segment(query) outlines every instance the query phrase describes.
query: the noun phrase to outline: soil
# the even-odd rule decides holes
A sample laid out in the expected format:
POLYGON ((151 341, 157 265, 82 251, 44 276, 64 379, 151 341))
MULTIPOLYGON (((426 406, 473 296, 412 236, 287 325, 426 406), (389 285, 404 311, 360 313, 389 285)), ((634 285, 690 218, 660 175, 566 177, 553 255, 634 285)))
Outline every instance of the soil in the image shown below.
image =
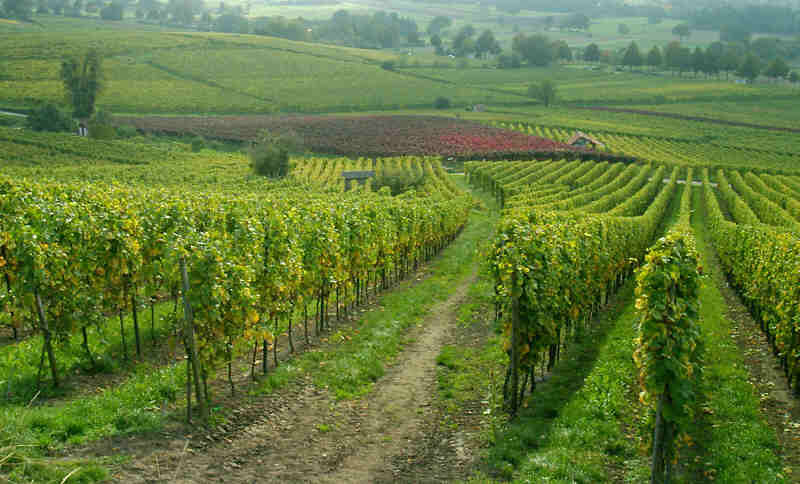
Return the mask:
POLYGON ((780 456, 782 460, 784 473, 790 482, 800 482, 800 402, 793 395, 778 359, 774 354, 768 339, 734 290, 725 279, 715 251, 711 250, 712 263, 716 268, 714 278, 727 304, 727 317, 733 323, 732 336, 742 352, 744 362, 750 374, 749 380, 760 396, 760 405, 762 413, 776 433, 780 446, 780 456))
POLYGON ((456 338, 457 310, 476 274, 461 281, 452 295, 432 308, 423 322, 409 333, 410 342, 368 395, 360 399, 338 401, 324 389, 314 386, 309 378, 293 383, 283 390, 270 395, 254 398, 242 396, 226 399, 222 404, 234 408, 225 423, 210 431, 197 431, 186 435, 178 425, 156 435, 111 439, 87 451, 94 455, 122 454, 131 458, 114 473, 114 481, 136 483, 172 482, 178 483, 223 482, 229 483, 272 482, 437 482, 465 476, 475 457, 469 447, 475 440, 457 431, 445 430, 439 425, 440 411, 436 404, 436 360, 442 346, 456 338))

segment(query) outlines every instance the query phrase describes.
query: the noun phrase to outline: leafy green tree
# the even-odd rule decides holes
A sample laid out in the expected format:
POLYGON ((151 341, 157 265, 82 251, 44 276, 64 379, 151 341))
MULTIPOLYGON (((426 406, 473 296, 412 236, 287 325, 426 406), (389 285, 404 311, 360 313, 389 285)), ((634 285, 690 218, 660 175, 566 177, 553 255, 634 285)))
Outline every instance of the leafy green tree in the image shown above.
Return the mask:
POLYGON ((598 45, 594 43, 590 43, 585 49, 583 55, 583 60, 589 62, 596 62, 600 60, 601 53, 598 45))
POLYGON ((800 76, 796 71, 792 71, 788 76, 788 80, 794 85, 800 82, 800 76))
POLYGON ((434 108, 437 109, 448 109, 451 105, 450 99, 441 95, 434 100, 434 108))
POLYGON ((679 37, 682 42, 684 39, 689 37, 691 33, 688 24, 677 24, 672 30, 672 34, 679 37))
POLYGON ((437 16, 428 24, 427 32, 430 36, 437 35, 441 34, 442 30, 449 28, 452 24, 452 19, 448 17, 444 16, 437 16))
POLYGON ((113 1, 108 5, 101 9, 100 14, 101 18, 105 20, 117 21, 121 21, 123 19, 124 11, 124 6, 121 2, 117 1, 113 1))
POLYGON ((781 58, 776 58, 770 63, 764 73, 767 76, 774 79, 783 78, 787 77, 790 71, 789 67, 785 61, 781 58))
POLYGON ((465 56, 475 51, 475 43, 473 38, 475 34, 475 28, 471 25, 466 25, 460 30, 452 40, 451 44, 456 56, 465 56))
POLYGON ((545 80, 540 83, 530 85, 528 89, 528 96, 539 100, 547 107, 555 103, 557 99, 557 89, 555 83, 550 80, 545 80))
POLYGON ((576 28, 582 30, 588 30, 590 23, 590 18, 586 15, 582 13, 576 13, 567 17, 562 21, 561 26, 568 28, 576 28))
POLYGON ((628 35, 630 32, 630 28, 625 24, 619 24, 618 27, 618 33, 621 35, 628 35))
POLYGON ((288 134, 276 135, 267 131, 262 131, 258 141, 251 145, 249 151, 251 166, 255 174, 275 178, 281 178, 287 176, 290 168, 289 159, 290 152, 299 150, 302 145, 302 143, 297 136, 291 133, 288 134))
POLYGON ((697 46, 692 54, 691 61, 691 68, 693 72, 696 78, 699 72, 705 72, 705 56, 704 52, 701 47, 697 46))
POLYGON ((724 55, 725 47, 721 42, 712 42, 705 51, 705 57, 704 72, 708 75, 718 75, 722 67, 722 59, 724 55))
POLYGON ((643 63, 643 59, 638 47, 635 41, 632 41, 626 50, 623 56, 622 61, 622 65, 629 66, 631 71, 635 67, 640 67, 643 63))
POLYGON ((247 19, 239 15, 229 14, 224 14, 217 18, 214 24, 214 31, 228 33, 248 33, 249 29, 249 24, 247 19))
POLYGON ((46 103, 34 109, 26 119, 27 126, 36 131, 50 131, 57 132, 73 130, 74 124, 69 115, 65 113, 53 103, 46 103))
POLYGON ((512 45, 512 50, 517 53, 531 65, 538 66, 547 66, 552 62, 555 56, 553 45, 547 37, 543 35, 538 35, 526 36, 523 34, 519 34, 513 38, 512 45))
POLYGON ((737 49, 732 46, 727 46, 720 60, 720 69, 726 72, 726 81, 728 78, 730 73, 736 71, 741 64, 741 55, 738 49, 737 49))
POLYGON ((569 46, 565 41, 561 40, 555 43, 554 46, 555 54, 558 60, 563 60, 568 62, 573 60, 573 56, 572 51, 569 46))
POLYGON ((657 68, 663 64, 663 57, 660 50, 658 46, 654 46, 648 53, 647 60, 647 65, 651 67, 653 70, 657 68))
POLYGON ((434 34, 430 39, 430 43, 435 49, 435 53, 440 56, 444 54, 443 42, 441 38, 438 34, 434 34))
POLYGON ((477 57, 482 58, 489 54, 495 55, 499 54, 501 50, 500 45, 496 39, 492 31, 486 28, 478 38, 475 43, 475 51, 477 57))
POLYGON ((80 118, 90 118, 94 112, 96 99, 103 87, 102 71, 101 66, 102 60, 100 55, 96 49, 90 49, 82 59, 71 57, 62 61, 60 77, 73 110, 73 116, 80 118))
POLYGON ((745 79, 752 84, 761 72, 761 62, 757 56, 750 54, 744 60, 737 71, 737 75, 745 79))
POLYGON ((33 0, 4 0, 3 5, 3 10, 6 16, 23 20, 27 20, 30 19, 33 13, 33 0))
POLYGON ((664 51, 664 55, 665 63, 669 69, 675 72, 677 71, 682 77, 682 73, 690 67, 691 61, 691 51, 687 48, 681 46, 679 42, 673 41, 668 44, 664 51))

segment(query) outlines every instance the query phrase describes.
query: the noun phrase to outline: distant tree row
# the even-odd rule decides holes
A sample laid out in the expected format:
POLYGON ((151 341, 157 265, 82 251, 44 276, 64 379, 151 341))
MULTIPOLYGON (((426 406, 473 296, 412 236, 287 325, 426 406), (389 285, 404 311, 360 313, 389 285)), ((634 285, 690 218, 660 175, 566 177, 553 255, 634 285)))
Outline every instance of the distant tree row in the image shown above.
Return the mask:
POLYGON ((486 28, 479 36, 476 30, 472 25, 466 25, 459 30, 453 37, 448 46, 447 44, 438 33, 433 34, 430 39, 430 43, 435 49, 436 55, 451 55, 457 57, 464 57, 473 55, 477 58, 485 58, 489 55, 497 55, 501 53, 501 48, 492 31, 486 28))
POLYGON ((546 35, 538 34, 531 35, 517 34, 512 41, 512 56, 501 56, 498 60, 498 64, 500 68, 519 67, 523 61, 532 66, 545 66, 557 60, 572 61, 573 57, 572 49, 563 41, 551 41, 546 35))
POLYGON ((770 5, 751 5, 740 7, 725 5, 726 6, 708 7, 693 12, 690 16, 690 22, 697 28, 721 31, 722 35, 728 36, 732 34, 740 38, 730 40, 741 40, 742 35, 748 37, 753 33, 792 34, 800 33, 800 11, 789 7, 770 5))
MULTIPOLYGON (((781 58, 776 58, 765 65, 757 55, 743 50, 735 45, 725 45, 720 42, 713 43, 705 50, 699 47, 692 50, 676 41, 670 43, 662 50, 656 45, 645 55, 639 50, 637 43, 632 42, 624 52, 620 63, 631 68, 647 65, 652 68, 666 68, 681 75, 685 72, 692 72, 696 78, 699 73, 708 76, 719 76, 723 71, 727 77, 731 72, 751 82, 762 74, 773 79, 787 79, 797 83, 797 73, 791 72, 787 63, 781 58)), ((583 55, 593 57, 597 55, 595 49, 587 49, 583 55)))

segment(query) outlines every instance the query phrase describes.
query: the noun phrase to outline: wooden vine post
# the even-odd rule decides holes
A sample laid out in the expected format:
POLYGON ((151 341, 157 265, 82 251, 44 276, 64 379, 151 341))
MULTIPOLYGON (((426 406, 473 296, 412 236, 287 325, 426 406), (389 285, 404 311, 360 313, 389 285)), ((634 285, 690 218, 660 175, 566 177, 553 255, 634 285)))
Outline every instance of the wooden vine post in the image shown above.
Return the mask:
POLYGON ((519 385, 519 359, 520 361, 519 348, 520 314, 519 302, 520 294, 518 286, 518 275, 515 267, 511 275, 512 293, 512 317, 511 342, 511 416, 515 416, 519 406, 519 395, 518 391, 519 385))
POLYGON ((54 386, 59 387, 59 380, 54 351, 52 345, 52 336, 50 332, 48 323, 40 295, 37 290, 35 293, 35 300, 43 336, 44 344, 44 349, 47 354, 53 380, 54 386))
MULTIPOLYGON (((205 420, 208 418, 205 398, 201 384, 197 358, 192 309, 188 299, 188 292, 190 288, 185 258, 181 256, 180 261, 180 267, 182 279, 185 322, 184 331, 185 343, 187 347, 187 377, 191 376, 194 382, 196 398, 199 406, 201 416, 205 420), (189 367, 191 367, 191 375, 189 373, 189 367)), ((190 401, 190 394, 187 393, 187 401, 190 401)), ((187 410, 189 416, 192 409, 187 410)), ((187 382, 187 388, 190 389, 190 385, 187 382)))

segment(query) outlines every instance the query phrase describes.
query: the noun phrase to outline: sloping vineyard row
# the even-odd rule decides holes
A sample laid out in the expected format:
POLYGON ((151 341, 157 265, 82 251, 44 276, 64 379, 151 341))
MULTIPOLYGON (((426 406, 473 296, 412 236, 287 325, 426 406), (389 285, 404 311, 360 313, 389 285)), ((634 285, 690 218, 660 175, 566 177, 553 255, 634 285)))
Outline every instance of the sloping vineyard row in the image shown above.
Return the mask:
POLYGON ((749 202, 755 204, 764 202, 747 199, 761 194, 749 190, 741 196, 728 186, 728 180, 721 171, 716 172, 720 189, 715 193, 709 181, 709 172, 706 168, 702 172, 704 201, 713 239, 723 267, 732 283, 736 287, 751 311, 759 321, 780 359, 790 383, 800 393, 800 234, 795 225, 788 227, 777 227, 764 224, 750 208, 749 202), (733 221, 726 218, 725 211, 731 214, 733 221))
MULTIPOLYGON (((449 196, 392 196, 362 192, 337 194, 309 190, 301 185, 250 196, 130 188, 99 184, 50 184, 4 179, 0 183, 0 278, 5 283, 0 294, 0 318, 5 325, 37 327, 41 331, 54 384, 60 377, 51 347, 92 324, 103 325, 106 315, 130 311, 138 302, 162 295, 183 296, 188 308, 184 336, 187 349, 203 382, 212 370, 233 357, 232 348, 263 343, 264 350, 287 327, 293 312, 309 304, 316 305, 319 326, 324 326, 327 306, 335 293, 337 306, 353 301, 367 286, 384 287, 451 241, 465 222, 471 203, 463 194, 454 195, 446 181, 427 183, 449 196)), ((418 161, 415 166, 439 178, 440 168, 418 161)), ((197 395, 205 395, 198 386, 197 395)))
POLYGON ((533 369, 540 364, 553 365, 571 332, 590 321, 592 316, 618 286, 632 271, 631 260, 641 258, 657 234, 677 186, 678 169, 656 168, 649 166, 600 163, 541 162, 473 162, 465 165, 471 183, 491 189, 503 190, 497 179, 513 184, 512 173, 537 170, 537 175, 519 196, 526 201, 520 203, 512 196, 507 202, 514 207, 505 209, 493 247, 491 258, 506 349, 520 352, 511 359, 519 362, 519 368, 508 368, 506 398, 514 409, 529 382, 533 391, 533 369), (560 200, 538 205, 535 193, 549 194, 543 197, 559 196, 560 200), (601 181, 587 191, 577 180, 586 181, 589 176, 601 181), (524 375, 521 390, 517 390, 514 375, 518 372, 524 375))

